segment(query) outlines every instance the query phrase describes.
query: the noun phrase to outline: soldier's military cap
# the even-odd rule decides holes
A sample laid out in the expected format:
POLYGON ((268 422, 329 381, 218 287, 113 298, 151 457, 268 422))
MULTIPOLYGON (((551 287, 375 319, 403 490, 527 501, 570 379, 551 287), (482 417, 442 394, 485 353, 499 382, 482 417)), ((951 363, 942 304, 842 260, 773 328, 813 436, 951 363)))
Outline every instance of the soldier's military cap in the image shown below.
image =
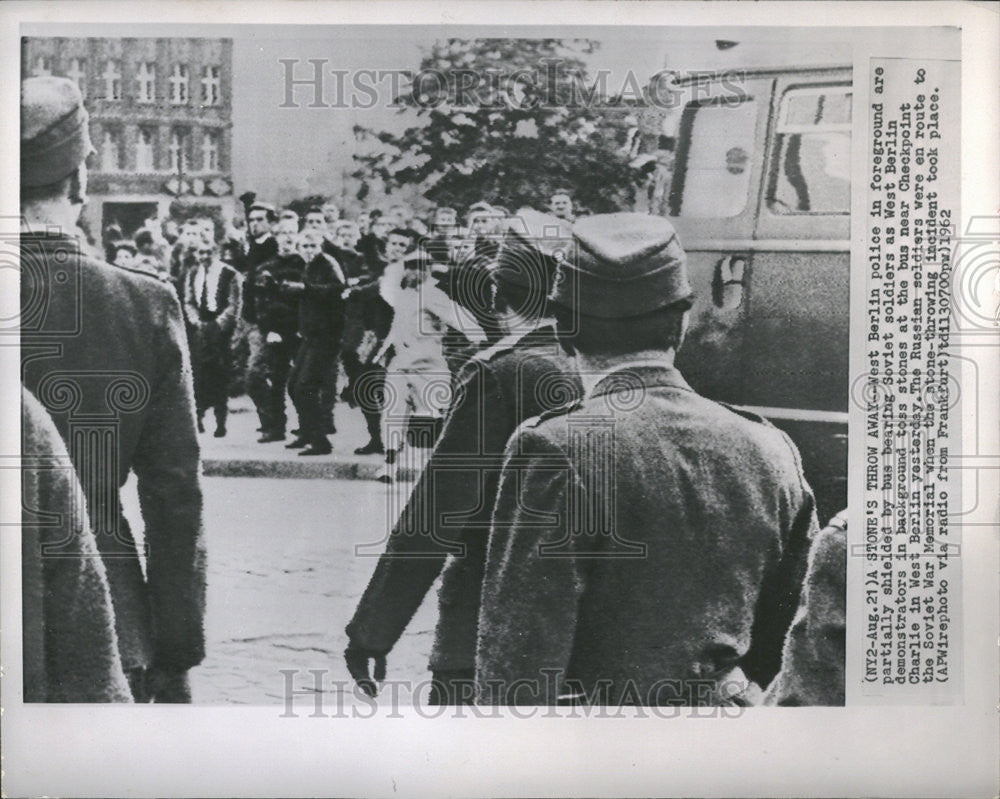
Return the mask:
POLYGON ((75 82, 66 78, 51 76, 39 76, 23 80, 21 87, 21 185, 27 187, 37 187, 56 183, 71 174, 93 150, 88 128, 88 115, 80 92, 75 82))
POLYGON ((492 273, 495 280, 525 288, 543 298, 549 294, 555 273, 560 262, 569 257, 574 247, 572 226, 563 219, 528 208, 524 208, 505 221, 503 238, 495 261, 492 265, 492 273))
POLYGON ((663 217, 634 213, 614 213, 581 218, 573 226, 574 245, 567 258, 563 260, 553 290, 552 299, 584 316, 619 318, 638 316, 691 297, 692 293, 686 270, 686 257, 672 224, 663 217))

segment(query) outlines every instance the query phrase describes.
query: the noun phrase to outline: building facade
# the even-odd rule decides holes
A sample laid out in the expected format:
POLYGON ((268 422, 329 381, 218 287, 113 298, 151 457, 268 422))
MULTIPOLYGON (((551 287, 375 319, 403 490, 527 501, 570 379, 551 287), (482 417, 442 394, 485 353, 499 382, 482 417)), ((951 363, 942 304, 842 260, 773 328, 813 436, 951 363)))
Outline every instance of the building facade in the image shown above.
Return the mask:
POLYGON ((97 152, 89 161, 88 200, 81 223, 97 243, 111 235, 131 236, 149 217, 166 218, 172 201, 196 204, 229 219, 234 209, 232 171, 232 40, 226 39, 178 38, 23 38, 22 76, 61 75, 77 81, 90 115, 92 141, 97 152))

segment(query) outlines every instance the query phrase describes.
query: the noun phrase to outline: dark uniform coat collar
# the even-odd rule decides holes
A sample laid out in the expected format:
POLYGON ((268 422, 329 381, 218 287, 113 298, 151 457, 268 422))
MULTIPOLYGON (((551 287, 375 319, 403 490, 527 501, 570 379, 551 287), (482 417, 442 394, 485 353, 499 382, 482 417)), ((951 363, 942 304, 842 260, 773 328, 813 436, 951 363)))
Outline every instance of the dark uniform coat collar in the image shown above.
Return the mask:
POLYGON ((665 362, 661 365, 645 361, 634 365, 624 364, 615 368, 598 382, 588 396, 592 398, 625 391, 632 391, 657 387, 675 388, 688 391, 694 391, 675 367, 665 362))

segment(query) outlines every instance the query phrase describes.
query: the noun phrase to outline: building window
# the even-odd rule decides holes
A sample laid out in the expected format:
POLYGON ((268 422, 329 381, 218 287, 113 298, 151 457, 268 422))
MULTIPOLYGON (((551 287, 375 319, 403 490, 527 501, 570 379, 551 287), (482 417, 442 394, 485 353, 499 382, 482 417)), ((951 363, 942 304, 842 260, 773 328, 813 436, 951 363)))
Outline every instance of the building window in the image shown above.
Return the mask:
POLYGON ((174 64, 170 78, 170 100, 172 104, 179 105, 187 104, 189 99, 189 90, 188 67, 184 64, 174 64))
POLYGON ((203 143, 203 162, 202 169, 206 172, 215 172, 220 170, 219 153, 219 132, 210 130, 205 132, 203 143))
POLYGON ((85 60, 80 58, 72 58, 69 62, 69 67, 66 76, 77 84, 83 97, 86 98, 86 77, 85 60))
POLYGON ((171 133, 170 137, 169 156, 169 168, 171 172, 178 173, 182 173, 187 170, 188 165, 186 153, 187 143, 187 136, 185 131, 178 129, 174 129, 171 133))
POLYGON ((33 76, 47 76, 51 75, 51 62, 49 57, 45 56, 37 56, 32 69, 33 76))
POLYGON ((103 77, 105 89, 105 98, 109 100, 121 100, 121 66, 119 61, 115 60, 110 60, 106 62, 103 77))
POLYGON ((202 104, 211 106, 218 105, 221 99, 220 78, 220 68, 217 66, 206 66, 203 71, 202 83, 202 104))
POLYGON ((105 130, 103 134, 101 149, 101 163, 103 171, 109 172, 114 171, 119 171, 121 168, 121 139, 120 135, 117 131, 109 130, 105 130))
POLYGON ((156 96, 156 90, 155 86, 156 76, 156 70, 154 62, 143 62, 139 64, 137 76, 138 90, 138 102, 143 103, 151 103, 155 102, 156 96))
POLYGON ((155 136, 153 131, 147 128, 139 128, 136 146, 136 170, 140 172, 151 172, 155 170, 154 155, 154 146, 155 136))

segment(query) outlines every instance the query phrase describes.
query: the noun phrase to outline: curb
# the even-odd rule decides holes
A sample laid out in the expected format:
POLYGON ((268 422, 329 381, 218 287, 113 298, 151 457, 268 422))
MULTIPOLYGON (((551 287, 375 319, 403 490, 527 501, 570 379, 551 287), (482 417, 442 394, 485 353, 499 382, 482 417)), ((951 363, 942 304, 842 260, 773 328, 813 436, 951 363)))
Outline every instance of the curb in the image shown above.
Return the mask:
MULTIPOLYGON (((343 458, 305 461, 249 459, 226 459, 204 458, 202 462, 202 474, 207 477, 257 477, 291 479, 324 479, 375 480, 382 467, 381 461, 343 458)), ((399 468, 398 481, 413 481, 416 477, 416 470, 412 468, 399 468)))

